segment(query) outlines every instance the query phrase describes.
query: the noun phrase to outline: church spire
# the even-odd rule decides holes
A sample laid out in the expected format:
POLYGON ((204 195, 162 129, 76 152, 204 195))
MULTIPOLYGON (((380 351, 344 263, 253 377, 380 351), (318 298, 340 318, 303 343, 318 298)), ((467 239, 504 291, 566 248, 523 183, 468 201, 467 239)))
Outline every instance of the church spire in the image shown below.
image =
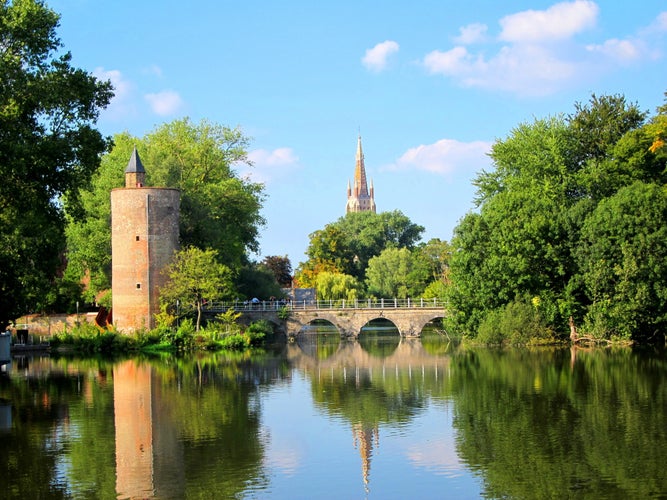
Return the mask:
POLYGON ((365 168, 363 151, 362 146, 361 137, 359 134, 357 146, 354 179, 354 188, 350 191, 350 184, 348 179, 348 187, 346 212, 376 211, 374 199, 374 194, 371 180, 371 191, 369 191, 365 168))
POLYGON ((355 176, 355 184, 358 190, 356 193, 357 196, 368 196, 368 189, 365 169, 364 160, 363 150, 362 149, 361 136, 359 135, 356 155, 355 176))

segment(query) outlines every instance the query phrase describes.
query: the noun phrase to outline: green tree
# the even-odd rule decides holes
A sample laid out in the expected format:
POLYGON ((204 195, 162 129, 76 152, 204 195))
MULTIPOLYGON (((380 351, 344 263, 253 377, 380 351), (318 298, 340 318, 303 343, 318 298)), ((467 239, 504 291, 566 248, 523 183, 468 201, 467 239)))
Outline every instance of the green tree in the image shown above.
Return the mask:
POLYGON ((202 309, 204 302, 217 300, 232 299, 234 295, 231 270, 226 266, 218 262, 216 250, 202 250, 195 247, 189 247, 176 253, 172 261, 163 272, 169 277, 168 282, 160 289, 160 300, 162 307, 171 307, 179 301, 182 306, 191 306, 196 312, 196 331, 199 331, 201 321, 202 309))
POLYGON ((404 298, 421 296, 428 280, 428 269, 420 265, 419 260, 414 257, 412 252, 406 248, 387 248, 379 255, 370 259, 366 275, 367 287, 369 294, 380 297, 389 298, 404 298))
POLYGON ((352 276, 334 272, 322 272, 317 275, 316 284, 317 300, 344 300, 352 302, 358 298, 358 291, 360 287, 356 279, 352 276))
POLYGON ((162 125, 140 139, 125 133, 114 136, 114 148, 102 158, 101 168, 88 189, 81 191, 81 197, 85 219, 81 221, 71 219, 67 229, 68 239, 68 272, 80 279, 87 275, 89 282, 88 299, 92 300, 99 292, 110 287, 111 244, 110 239, 110 190, 124 185, 124 171, 133 148, 137 146, 146 169, 148 185, 180 188, 181 194, 180 239, 183 246, 215 249, 220 262, 236 272, 248 262, 247 254, 258 250, 259 229, 265 222, 260 213, 264 196, 262 185, 240 178, 234 169, 235 164, 248 163, 246 149, 249 141, 238 128, 233 129, 203 121, 195 125, 186 118, 162 125))
POLYGON ((419 245, 414 251, 414 255, 427 270, 430 275, 430 281, 435 282, 440 282, 444 286, 449 285, 451 280, 450 275, 450 267, 453 248, 447 241, 434 238, 427 242, 419 245))
POLYGON ((587 292, 593 301, 586 318, 589 324, 589 330, 600 336, 616 336, 628 339, 645 340, 654 338, 659 332, 664 332, 667 326, 667 194, 664 187, 638 182, 623 188, 613 196, 602 201, 584 224, 580 246, 577 252, 587 292))
MULTIPOLYGON (((108 104, 112 96, 110 82, 102 82, 82 70, 72 67, 70 54, 62 51, 63 47, 56 33, 60 17, 40 1, 34 0, 0 1, 0 174, 3 180, 0 186, 0 323, 4 324, 21 314, 49 306, 43 300, 53 285, 64 247, 62 198, 64 194, 73 195, 79 187, 86 184, 99 163, 99 156, 107 147, 107 142, 93 126, 100 110, 108 104)), ((76 196, 70 196, 71 205, 76 205, 76 196)))
POLYGON ((272 297, 279 297, 283 294, 281 288, 276 279, 274 273, 262 263, 251 262, 245 265, 240 269, 236 280, 238 293, 240 299, 248 299, 256 297, 264 300, 268 300, 272 297))
POLYGON ((590 285, 586 284, 586 271, 576 253, 582 244, 581 237, 582 228, 599 203, 636 181, 665 183, 664 159, 650 149, 656 137, 644 126, 645 114, 619 96, 593 97, 587 105, 575 104, 575 114, 541 119, 516 127, 509 137, 496 143, 490 153, 495 167, 493 171, 480 173, 476 179, 478 211, 465 216, 455 230, 451 268, 453 285, 449 290, 451 313, 449 320, 466 334, 474 336, 485 317, 490 314, 500 317, 511 309, 507 305, 539 303, 539 314, 546 331, 553 329, 565 335, 569 315, 581 320, 592 302, 590 285))
POLYGON ((292 266, 288 256, 267 256, 263 259, 262 264, 273 273, 279 285, 284 288, 288 288, 291 287, 292 277, 292 266))
MULTIPOLYGON (((480 174, 475 182, 478 187, 479 212, 467 214, 455 230, 453 244, 455 249, 451 263, 453 285, 449 297, 453 310, 450 318, 465 334, 474 336, 484 315, 513 301, 516 297, 545 295, 542 300, 555 308, 563 296, 551 297, 551 290, 562 291, 568 279, 567 271, 572 269, 566 222, 569 207, 574 201, 569 194, 576 192, 568 167, 570 145, 567 125, 562 118, 552 118, 517 127, 510 137, 494 146, 491 154, 496 166, 495 172, 480 174)), ((558 322, 559 318, 549 319, 558 322)))
POLYGON ((642 125, 646 117, 646 113, 639 110, 637 104, 628 104, 624 96, 620 95, 609 95, 597 96, 593 93, 588 104, 575 103, 575 112, 569 116, 570 129, 576 142, 581 146, 577 148, 575 161, 583 163, 589 160, 603 160, 607 158, 611 150, 624 134, 642 125))
POLYGON ((371 258, 378 255, 387 248, 405 248, 412 250, 419 241, 424 230, 422 226, 415 224, 399 210, 389 212, 375 213, 371 211, 350 213, 310 235, 310 242, 306 253, 309 259, 300 265, 297 271, 297 278, 300 283, 304 281, 312 282, 313 278, 308 276, 318 269, 337 272, 352 276, 360 282, 364 281, 366 269, 371 258))

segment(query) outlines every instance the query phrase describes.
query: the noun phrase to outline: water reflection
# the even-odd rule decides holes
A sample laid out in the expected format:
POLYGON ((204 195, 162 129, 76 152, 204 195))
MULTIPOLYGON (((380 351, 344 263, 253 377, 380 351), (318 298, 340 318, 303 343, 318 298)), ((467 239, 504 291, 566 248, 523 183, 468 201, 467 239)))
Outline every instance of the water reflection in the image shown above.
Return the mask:
POLYGON ((335 353, 338 349, 341 341, 341 337, 336 327, 329 322, 325 321, 316 321, 303 328, 296 337, 296 341, 298 346, 306 355, 319 360, 327 359, 335 353))
POLYGON ((667 367, 663 355, 645 360, 641 353, 630 350, 597 349, 588 351, 573 348, 569 350, 512 350, 508 351, 476 350, 457 356, 453 366, 452 390, 456 401, 454 422, 460 435, 459 454, 471 467, 483 471, 485 494, 490 497, 547 498, 554 491, 565 497, 610 498, 646 498, 667 493, 667 476, 662 465, 667 459, 667 380, 667 367))
POLYGON ((4 447, 0 457, 0 489, 12 498, 372 498, 441 497, 535 498, 572 497, 603 498, 642 498, 667 496, 667 362, 662 352, 603 349, 490 350, 454 347, 437 333, 431 340, 388 338, 393 347, 386 350, 378 337, 366 344, 332 338, 333 347, 313 338, 285 345, 274 353, 115 361, 27 358, 13 364, 11 373, 0 374, 0 431, 4 447))
POLYGON ((313 344, 321 349, 326 335, 333 336, 333 332, 320 330, 320 335, 304 335, 297 345, 287 347, 287 358, 292 366, 303 371, 310 382, 314 404, 322 413, 346 421, 353 438, 353 447, 358 451, 361 461, 361 473, 365 494, 370 493, 371 464, 373 456, 378 450, 380 443, 381 427, 401 428, 413 419, 416 414, 424 409, 430 396, 442 393, 446 384, 445 377, 448 371, 449 359, 428 354, 419 340, 401 338, 396 327, 388 321, 378 321, 363 327, 358 342, 337 342, 335 351, 326 356, 312 355, 313 344))
POLYGON ((397 348, 401 339, 399 331, 393 323, 385 319, 377 319, 370 322, 362 328, 358 338, 358 342, 363 349, 373 356, 384 358, 390 356, 397 348))
POLYGON ((114 409, 116 456, 116 490, 119 498, 148 498, 154 495, 160 498, 182 498, 184 493, 184 456, 182 442, 178 438, 178 426, 171 420, 169 408, 163 403, 167 400, 161 396, 159 383, 149 365, 129 360, 116 364, 113 369, 114 387, 114 409))

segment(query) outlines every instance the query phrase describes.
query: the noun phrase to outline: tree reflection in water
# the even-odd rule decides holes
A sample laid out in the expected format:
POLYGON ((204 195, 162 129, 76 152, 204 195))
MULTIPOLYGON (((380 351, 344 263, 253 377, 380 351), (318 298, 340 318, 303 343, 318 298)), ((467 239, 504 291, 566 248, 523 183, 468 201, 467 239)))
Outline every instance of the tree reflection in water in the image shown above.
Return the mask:
POLYGON ((295 342, 271 352, 123 360, 40 358, 19 360, 12 374, 0 373, 0 430, 4 447, 0 457, 0 489, 11 498, 115 498, 125 496, 207 498, 271 497, 280 498, 306 497, 359 498, 362 484, 368 497, 430 497, 452 490, 466 497, 513 498, 659 498, 667 495, 667 363, 664 352, 627 349, 487 349, 437 344, 424 340, 399 338, 394 350, 368 348, 335 336, 328 341, 312 339, 316 348, 306 353, 295 342), (338 473, 334 489, 331 485, 332 466, 338 473))

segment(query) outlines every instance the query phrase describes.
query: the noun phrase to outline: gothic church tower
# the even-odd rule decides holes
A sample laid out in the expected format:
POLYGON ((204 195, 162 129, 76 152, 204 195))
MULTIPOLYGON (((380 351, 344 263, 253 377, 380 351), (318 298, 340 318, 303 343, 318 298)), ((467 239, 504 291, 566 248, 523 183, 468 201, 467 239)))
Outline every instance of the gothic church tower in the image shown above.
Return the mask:
POLYGON ((359 135, 356 156, 356 162, 354 180, 354 186, 352 189, 348 179, 346 213, 368 211, 376 212, 376 207, 374 199, 374 189, 371 181, 369 190, 366 175, 361 140, 359 135))
POLYGON ((178 248, 180 203, 180 190, 172 188, 145 187, 145 171, 135 147, 125 172, 125 187, 112 189, 111 196, 112 240, 112 305, 113 323, 118 330, 132 331, 143 328, 149 329, 155 327, 154 316, 159 310, 159 289, 167 279, 160 272, 167 265, 178 248))

